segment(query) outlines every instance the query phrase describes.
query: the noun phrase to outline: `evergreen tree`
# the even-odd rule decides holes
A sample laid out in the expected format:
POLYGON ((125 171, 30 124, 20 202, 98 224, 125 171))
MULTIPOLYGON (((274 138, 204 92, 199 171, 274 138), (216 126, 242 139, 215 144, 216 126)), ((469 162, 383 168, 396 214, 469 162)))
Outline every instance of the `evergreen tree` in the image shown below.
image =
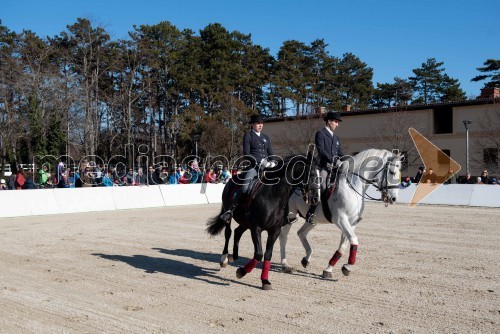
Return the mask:
POLYGON ((477 70, 485 74, 477 76, 470 80, 476 82, 485 80, 489 78, 491 80, 485 83, 484 87, 500 87, 500 59, 488 59, 483 63, 484 67, 478 67, 477 70))
POLYGON ((415 92, 417 95, 413 102, 414 103, 433 103, 445 101, 449 101, 453 99, 465 99, 465 93, 460 89, 458 80, 451 78, 443 72, 446 70, 442 68, 443 62, 437 62, 435 58, 430 58, 424 63, 423 63, 421 68, 413 69, 414 77, 410 77, 409 80, 412 84, 415 92))

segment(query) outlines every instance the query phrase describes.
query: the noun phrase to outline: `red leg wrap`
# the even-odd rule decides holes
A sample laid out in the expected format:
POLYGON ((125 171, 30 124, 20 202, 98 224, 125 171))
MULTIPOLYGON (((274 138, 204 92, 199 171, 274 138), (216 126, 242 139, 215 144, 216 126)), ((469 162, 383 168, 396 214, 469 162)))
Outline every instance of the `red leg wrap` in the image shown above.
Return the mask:
POLYGON ((350 250, 349 258, 348 260, 348 264, 353 265, 355 264, 356 260, 357 249, 357 245, 351 245, 350 250))
POLYGON ((342 254, 338 251, 337 250, 331 259, 330 258, 329 265, 333 267, 338 261, 341 258, 342 254))
POLYGON ((266 260, 266 261, 263 262, 263 264, 261 276, 261 280, 268 280, 269 271, 270 271, 271 262, 266 260))
POLYGON ((247 274, 248 273, 249 273, 256 267, 259 262, 255 259, 251 259, 243 268, 247 274))

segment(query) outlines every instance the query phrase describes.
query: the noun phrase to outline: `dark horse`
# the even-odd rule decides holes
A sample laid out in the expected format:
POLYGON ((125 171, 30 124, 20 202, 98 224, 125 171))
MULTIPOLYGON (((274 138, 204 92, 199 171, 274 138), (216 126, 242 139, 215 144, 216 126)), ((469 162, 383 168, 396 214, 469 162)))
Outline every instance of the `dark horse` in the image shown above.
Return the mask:
MULTIPOLYGON (((239 279, 251 272, 264 257, 261 279, 263 290, 271 290, 271 284, 268 279, 273 248, 275 242, 279 235, 288 213, 288 199, 296 188, 300 189, 305 200, 312 203, 318 203, 320 198, 320 187, 319 172, 316 166, 312 161, 312 153, 310 152, 307 157, 301 156, 292 156, 278 162, 277 166, 266 170, 260 174, 259 179, 262 183, 253 198, 246 195, 234 212, 233 218, 239 225, 235 230, 233 256, 234 261, 238 258, 238 246, 240 238, 246 230, 250 228, 254 249, 254 257, 243 267, 237 269, 236 275, 239 279), (262 231, 267 231, 268 236, 265 253, 263 255, 261 237, 262 231)), ((220 233, 225 227, 225 244, 220 266, 224 267, 228 261, 228 244, 232 233, 230 224, 225 224, 218 214, 207 222, 207 232, 212 236, 220 233)), ((223 189, 221 214, 227 210, 231 205, 230 199, 240 187, 231 179, 223 189)))

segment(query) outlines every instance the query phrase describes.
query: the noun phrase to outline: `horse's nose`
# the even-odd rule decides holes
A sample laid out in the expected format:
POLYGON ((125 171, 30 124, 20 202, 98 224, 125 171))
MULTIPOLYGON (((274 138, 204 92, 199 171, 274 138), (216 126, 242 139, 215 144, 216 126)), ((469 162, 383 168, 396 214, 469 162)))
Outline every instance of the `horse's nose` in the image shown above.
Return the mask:
POLYGON ((395 203, 397 199, 396 197, 392 197, 391 200, 392 203, 395 203))

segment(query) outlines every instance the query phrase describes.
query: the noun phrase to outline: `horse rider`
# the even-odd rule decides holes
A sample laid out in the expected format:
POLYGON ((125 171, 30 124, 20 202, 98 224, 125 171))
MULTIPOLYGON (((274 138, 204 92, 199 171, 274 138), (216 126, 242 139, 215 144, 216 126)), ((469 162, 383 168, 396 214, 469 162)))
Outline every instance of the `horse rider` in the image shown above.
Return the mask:
MULTIPOLYGON (((344 155, 341 146, 339 137, 335 132, 336 129, 342 121, 339 112, 333 112, 329 111, 324 117, 325 127, 315 133, 315 142, 320 158, 319 166, 320 170, 320 175, 322 180, 321 187, 322 192, 326 191, 328 180, 331 176, 332 170, 338 159, 344 155)), ((315 211, 318 205, 311 205, 305 217, 306 222, 314 225, 314 219, 313 219, 315 211)))
POLYGON ((251 163, 248 170, 247 170, 243 181, 241 190, 236 195, 229 210, 220 216, 221 219, 227 223, 229 223, 232 217, 233 213, 237 206, 239 201, 244 193, 247 193, 251 181, 258 176, 258 169, 262 167, 273 167, 276 163, 273 161, 268 161, 268 157, 274 155, 271 145, 270 137, 262 132, 264 120, 260 115, 252 115, 248 123, 251 124, 251 130, 246 133, 243 138, 243 153, 251 159, 251 163))

